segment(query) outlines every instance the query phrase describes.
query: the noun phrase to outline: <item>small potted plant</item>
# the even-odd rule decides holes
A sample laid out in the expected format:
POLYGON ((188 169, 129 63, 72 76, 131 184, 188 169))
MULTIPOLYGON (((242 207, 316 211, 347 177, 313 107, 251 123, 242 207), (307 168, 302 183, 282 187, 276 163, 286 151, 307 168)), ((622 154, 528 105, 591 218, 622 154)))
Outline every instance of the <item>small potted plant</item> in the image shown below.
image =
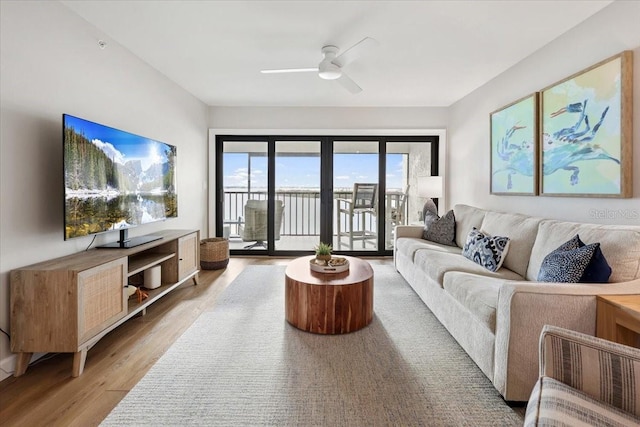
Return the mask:
POLYGON ((325 262, 326 264, 331 258, 332 247, 331 245, 326 243, 320 242, 315 248, 316 256, 316 260, 325 262))

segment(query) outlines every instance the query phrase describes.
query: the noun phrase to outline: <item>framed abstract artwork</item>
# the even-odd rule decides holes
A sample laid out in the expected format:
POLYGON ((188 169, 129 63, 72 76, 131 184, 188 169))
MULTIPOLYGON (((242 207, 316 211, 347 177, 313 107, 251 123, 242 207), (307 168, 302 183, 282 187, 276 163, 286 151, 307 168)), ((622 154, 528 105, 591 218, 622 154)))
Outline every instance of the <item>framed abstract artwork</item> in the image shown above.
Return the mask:
POLYGON ((533 93, 510 104, 490 114, 490 136, 491 146, 490 161, 491 165, 490 186, 491 194, 510 195, 536 195, 538 190, 538 164, 537 160, 538 132, 538 93, 533 93))
POLYGON ((575 74, 541 91, 540 100, 541 115, 540 122, 540 194, 552 196, 619 197, 632 197, 632 51, 625 51, 575 74))

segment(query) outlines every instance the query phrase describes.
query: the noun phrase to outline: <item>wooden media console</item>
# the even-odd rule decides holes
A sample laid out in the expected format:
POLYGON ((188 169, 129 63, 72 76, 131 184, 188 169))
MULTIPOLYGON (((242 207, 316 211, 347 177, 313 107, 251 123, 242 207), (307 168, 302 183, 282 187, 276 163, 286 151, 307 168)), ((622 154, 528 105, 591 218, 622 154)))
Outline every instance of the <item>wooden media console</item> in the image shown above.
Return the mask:
POLYGON ((18 354, 15 373, 16 377, 25 373, 34 352, 74 353, 72 376, 76 377, 82 374, 88 350, 113 329, 139 313, 144 314, 147 307, 191 278, 198 284, 199 260, 199 230, 165 230, 153 234, 163 238, 136 247, 124 249, 95 249, 39 263, 11 271, 10 279, 11 335, 11 350, 18 354), (133 297, 129 299, 126 288, 130 277, 159 265, 161 269, 162 286, 146 292, 149 296, 140 303, 133 297))

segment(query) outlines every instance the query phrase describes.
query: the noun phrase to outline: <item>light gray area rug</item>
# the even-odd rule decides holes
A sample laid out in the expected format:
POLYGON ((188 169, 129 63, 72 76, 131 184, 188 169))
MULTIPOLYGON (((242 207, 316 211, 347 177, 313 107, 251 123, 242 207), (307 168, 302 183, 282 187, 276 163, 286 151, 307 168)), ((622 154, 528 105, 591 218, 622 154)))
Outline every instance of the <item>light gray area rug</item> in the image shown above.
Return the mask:
POLYGON ((203 313, 150 370, 103 422, 104 426, 218 425, 369 426, 522 426, 523 418, 505 403, 489 381, 442 326, 393 267, 374 265, 374 320, 366 328, 350 334, 334 336, 317 335, 301 331, 288 324, 284 318, 284 266, 253 266, 246 268, 223 293, 212 311, 203 313))

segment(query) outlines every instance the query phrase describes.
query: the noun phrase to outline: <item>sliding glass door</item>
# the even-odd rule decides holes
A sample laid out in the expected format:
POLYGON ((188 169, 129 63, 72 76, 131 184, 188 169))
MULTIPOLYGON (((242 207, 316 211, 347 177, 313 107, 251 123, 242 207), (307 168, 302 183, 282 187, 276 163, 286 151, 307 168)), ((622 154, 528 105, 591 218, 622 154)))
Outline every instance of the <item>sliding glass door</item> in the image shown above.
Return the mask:
POLYGON ((389 255, 393 248, 394 229, 397 225, 416 223, 424 201, 417 194, 417 180, 420 175, 437 175, 437 137, 279 136, 233 136, 216 136, 215 203, 215 235, 227 237, 232 254, 296 255, 310 253, 319 242, 332 243, 334 252, 355 255, 389 255))
POLYGON ((310 251, 320 242, 321 220, 321 200, 320 196, 321 180, 321 141, 299 140, 275 140, 275 187, 276 209, 274 228, 279 232, 275 237, 275 251, 310 251))
POLYGON ((333 247, 340 251, 378 251, 378 227, 380 183, 379 164, 379 141, 355 140, 334 140, 333 145, 333 179, 334 205, 333 247))
POLYGON ((223 142, 221 156, 221 196, 218 201, 219 211, 218 215, 221 222, 222 231, 221 235, 234 244, 234 249, 244 249, 258 251, 267 251, 269 244, 268 220, 269 216, 269 205, 268 178, 269 174, 268 147, 267 141, 253 140, 233 140, 223 142))
POLYGON ((418 191, 420 179, 425 176, 438 175, 438 146, 437 141, 418 139, 405 137, 400 139, 388 138, 386 142, 386 163, 385 168, 386 186, 384 202, 385 206, 385 231, 384 242, 386 250, 392 250, 394 243, 395 227, 399 225, 418 224, 422 221, 421 215, 423 206, 426 200, 418 191))

